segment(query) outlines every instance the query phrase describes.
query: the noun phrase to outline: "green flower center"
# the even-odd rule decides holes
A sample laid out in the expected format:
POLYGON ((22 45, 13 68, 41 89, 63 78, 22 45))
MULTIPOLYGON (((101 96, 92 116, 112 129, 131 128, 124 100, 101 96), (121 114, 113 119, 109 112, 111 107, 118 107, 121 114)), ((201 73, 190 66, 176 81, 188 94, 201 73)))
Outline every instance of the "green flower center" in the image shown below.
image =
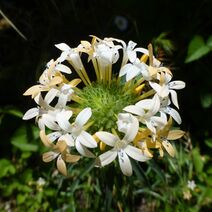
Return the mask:
POLYGON ((100 129, 105 130, 110 130, 113 128, 117 128, 116 124, 117 118, 118 113, 122 112, 123 108, 134 103, 135 103, 136 97, 137 95, 131 92, 128 92, 131 90, 126 91, 123 86, 116 83, 111 83, 110 87, 107 83, 106 85, 98 83, 96 83, 89 86, 87 86, 83 88, 79 95, 82 99, 83 100, 81 106, 80 106, 82 109, 86 107, 90 107, 92 110, 92 115, 91 120, 95 122, 92 126, 92 130, 97 131, 100 129))

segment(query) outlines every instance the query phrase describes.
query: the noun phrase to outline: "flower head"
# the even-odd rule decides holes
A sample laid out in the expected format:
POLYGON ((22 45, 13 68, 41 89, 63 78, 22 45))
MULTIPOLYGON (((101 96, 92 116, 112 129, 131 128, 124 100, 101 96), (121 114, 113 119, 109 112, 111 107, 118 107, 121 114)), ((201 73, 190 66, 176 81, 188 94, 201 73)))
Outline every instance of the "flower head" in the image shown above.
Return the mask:
POLYGON ((179 130, 171 130, 172 124, 172 117, 179 125, 181 122, 181 118, 177 110, 179 109, 176 91, 185 87, 185 83, 178 80, 172 82, 172 72, 167 68, 162 66, 159 60, 154 57, 151 44, 147 49, 139 47, 135 42, 130 41, 126 44, 123 40, 109 37, 101 39, 93 35, 91 42, 83 41, 76 47, 70 47, 64 43, 54 45, 62 52, 56 60, 50 60, 47 64, 45 69, 41 75, 37 84, 28 89, 24 94, 32 97, 38 106, 28 110, 23 117, 24 120, 35 118, 40 130, 40 136, 43 144, 50 149, 42 155, 44 162, 49 162, 55 159, 57 168, 62 175, 67 175, 67 163, 76 163, 80 158, 87 157, 93 159, 99 162, 98 166, 103 167, 111 163, 117 158, 120 168, 124 175, 130 176, 133 171, 131 160, 135 160, 141 162, 145 162, 153 157, 157 150, 162 158, 165 149, 170 156, 174 156, 175 152, 172 144, 168 141, 178 139, 183 135, 183 131, 179 130), (74 71, 80 77, 73 79, 72 74, 74 71), (83 59, 87 57, 87 61, 83 59))

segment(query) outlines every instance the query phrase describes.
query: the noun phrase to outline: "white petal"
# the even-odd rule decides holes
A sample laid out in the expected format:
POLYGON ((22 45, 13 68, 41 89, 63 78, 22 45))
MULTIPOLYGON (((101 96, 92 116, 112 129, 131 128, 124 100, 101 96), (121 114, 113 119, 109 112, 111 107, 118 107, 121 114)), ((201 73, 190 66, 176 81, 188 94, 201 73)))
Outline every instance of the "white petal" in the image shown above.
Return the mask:
POLYGON ((179 124, 181 124, 182 121, 180 116, 178 112, 174 109, 169 107, 167 107, 164 111, 171 116, 172 116, 173 119, 179 124))
POLYGON ((131 176, 132 174, 132 166, 129 158, 126 153, 122 150, 118 152, 118 155, 119 163, 122 173, 127 176, 131 176))
POLYGON ((159 94, 160 94, 162 88, 158 83, 152 82, 150 81, 149 83, 152 88, 159 94))
POLYGON ((85 147, 79 142, 77 142, 76 141, 75 146, 78 152, 82 155, 86 157, 93 158, 95 158, 95 155, 85 147))
POLYGON ((58 64, 55 68, 57 70, 64 73, 71 74, 72 72, 70 68, 62 64, 58 64))
POLYGON ((59 96, 58 101, 55 107, 58 108, 65 108, 67 102, 69 97, 67 96, 69 95, 64 95, 62 92, 59 96))
POLYGON ((128 145, 124 150, 129 156, 135 160, 139 161, 144 162, 150 159, 151 159, 150 155, 146 155, 145 152, 144 152, 141 150, 137 148, 130 145, 128 145))
POLYGON ((129 142, 133 141, 138 132, 139 127, 139 123, 137 118, 131 115, 132 121, 132 123, 130 127, 128 128, 126 133, 123 139, 128 142, 129 142))
POLYGON ((72 115, 72 111, 66 111, 64 110, 56 114, 56 120, 57 122, 61 128, 62 129, 65 131, 70 132, 71 128, 71 124, 70 124, 69 120, 72 115))
POLYGON ((181 81, 172 81, 171 83, 170 81, 168 85, 170 89, 178 89, 176 90, 180 89, 183 89, 185 86, 185 82, 181 81))
POLYGON ((73 137, 69 134, 68 133, 64 135, 63 135, 58 139, 61 140, 62 140, 66 142, 66 143, 69 147, 73 147, 74 145, 74 141, 73 137))
POLYGON ((60 130, 60 127, 55 123, 55 119, 51 116, 48 114, 44 114, 42 117, 43 122, 45 125, 46 126, 50 129, 55 130, 60 130))
POLYGON ((129 68, 130 70, 133 65, 131 64, 127 64, 125 65, 120 69, 119 76, 120 77, 124 75, 128 72, 129 68))
POLYGON ((81 126, 81 127, 88 121, 92 114, 91 108, 88 107, 88 108, 83 109, 77 116, 75 121, 76 125, 81 126))
POLYGON ((23 120, 28 120, 33 118, 39 115, 39 109, 37 108, 33 108, 29 109, 25 114, 24 113, 23 120))
POLYGON ((110 133, 103 131, 98 131, 100 132, 96 132, 95 135, 102 141, 106 144, 113 147, 115 145, 116 141, 120 140, 119 139, 118 136, 116 136, 110 133))
POLYGON ((61 44, 57 44, 54 46, 62 51, 69 51, 71 49, 68 45, 64 43, 59 43, 61 44))
POLYGON ((127 51, 127 56, 128 54, 129 61, 133 63, 136 59, 137 56, 135 51, 127 51))
POLYGON ((134 66, 129 70, 128 71, 126 76, 126 80, 127 82, 135 77, 140 73, 140 69, 138 67, 134 66))
POLYGON ((177 95, 176 91, 172 90, 170 90, 171 98, 174 105, 179 109, 178 101, 177 96, 177 95))
POLYGON ((99 157, 101 164, 101 166, 105 166, 109 164, 113 161, 114 161, 117 156, 117 151, 110 150, 100 155, 99 157))
POLYGON ((61 133, 59 132, 54 132, 52 133, 51 133, 47 135, 48 139, 52 142, 59 138, 61 135, 61 133))
POLYGON ((56 96, 59 92, 57 89, 53 88, 49 90, 46 95, 44 99, 44 101, 48 104, 50 104, 52 101, 56 96))
POLYGON ((141 116, 144 115, 144 110, 142 108, 135 105, 131 105, 126 107, 123 109, 123 110, 130 113, 134 113, 133 114, 141 116))
POLYGON ((93 137, 88 133, 86 131, 82 131, 78 137, 77 136, 77 141, 78 139, 80 143, 89 148, 93 148, 97 147, 97 143, 93 137))

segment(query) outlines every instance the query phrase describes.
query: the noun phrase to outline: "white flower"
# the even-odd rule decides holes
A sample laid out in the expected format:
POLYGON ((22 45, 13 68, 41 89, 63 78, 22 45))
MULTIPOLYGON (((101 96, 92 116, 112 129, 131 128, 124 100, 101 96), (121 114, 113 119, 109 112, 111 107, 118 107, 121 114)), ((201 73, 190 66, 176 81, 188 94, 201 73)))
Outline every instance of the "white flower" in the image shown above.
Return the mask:
POLYGON ((117 127, 118 125, 118 131, 122 132, 126 134, 130 127, 131 129, 132 125, 136 122, 135 118, 136 119, 134 116, 128 113, 119 113, 118 116, 117 127))
POLYGON ((61 128, 62 129, 66 132, 70 133, 73 139, 77 150, 81 155, 89 157, 94 157, 96 156, 85 147, 92 148, 93 148, 97 147, 97 143, 93 137, 87 132, 83 129, 84 125, 87 123, 90 118, 92 114, 91 108, 86 108, 82 110, 77 116, 74 123, 70 124, 69 119, 69 117, 68 117, 63 114, 58 114, 56 118, 57 122, 61 128))
POLYGON ((62 52, 61 56, 57 59, 57 61, 62 62, 66 60, 68 60, 74 68, 74 69, 79 70, 80 70, 84 67, 83 66, 78 50, 77 52, 77 49, 73 49, 68 46, 68 45, 64 43, 59 43, 61 44, 56 44, 55 47, 56 47, 62 51, 62 52))
POLYGON ((125 65, 120 69, 119 76, 120 77, 124 75, 126 75, 126 81, 128 81, 132 79, 140 74, 143 74, 141 75, 146 76, 148 72, 148 66, 144 63, 140 62, 140 60, 138 59, 136 59, 133 64, 129 63, 125 65))
POLYGON ((55 121, 54 116, 53 118, 52 114, 55 109, 49 105, 48 106, 48 102, 44 100, 40 94, 35 97, 35 100, 39 106, 34 108, 29 109, 24 115, 23 118, 23 120, 28 120, 36 117, 36 121, 38 122, 38 125, 40 129, 45 129, 45 125, 46 126, 50 129, 54 130, 58 130, 59 128, 55 121))
POLYGON ((161 113, 165 114, 169 114, 178 124, 181 124, 182 121, 180 116, 178 112, 179 111, 177 111, 169 106, 171 103, 169 98, 168 97, 164 97, 166 98, 161 99, 160 112, 161 113))
POLYGON ((193 191, 196 186, 195 181, 193 180, 189 181, 191 180, 188 180, 187 185, 187 187, 193 191))
POLYGON ((135 147, 130 144, 134 139, 138 131, 139 124, 137 119, 134 119, 130 128, 128 128, 123 139, 121 139, 116 135, 103 131, 96 132, 96 136, 103 142, 109 146, 113 147, 112 149, 100 155, 99 158, 101 165, 101 166, 105 166, 109 164, 118 157, 118 159, 119 163, 122 173, 128 176, 132 175, 132 166, 129 157, 133 158, 135 160, 143 162, 149 160, 151 157, 143 152, 139 149, 135 147))
POLYGON ((185 83, 182 81, 174 81, 170 82, 172 77, 170 74, 166 73, 165 72, 163 79, 164 82, 161 85, 155 82, 149 82, 150 86, 154 89, 161 98, 164 98, 168 96, 170 92, 171 96, 171 99, 174 105, 178 108, 179 108, 178 104, 177 95, 176 91, 174 89, 178 90, 179 89, 183 89, 185 87, 185 83))
POLYGON ((160 107, 160 100, 157 94, 156 93, 152 99, 148 99, 142 100, 133 105, 126 106, 123 110, 130 113, 134 114, 138 116, 138 119, 141 123, 146 124, 147 127, 154 133, 156 133, 156 128, 160 128, 164 126, 167 122, 166 118, 163 116, 162 116, 159 117, 154 115, 159 111, 160 107))

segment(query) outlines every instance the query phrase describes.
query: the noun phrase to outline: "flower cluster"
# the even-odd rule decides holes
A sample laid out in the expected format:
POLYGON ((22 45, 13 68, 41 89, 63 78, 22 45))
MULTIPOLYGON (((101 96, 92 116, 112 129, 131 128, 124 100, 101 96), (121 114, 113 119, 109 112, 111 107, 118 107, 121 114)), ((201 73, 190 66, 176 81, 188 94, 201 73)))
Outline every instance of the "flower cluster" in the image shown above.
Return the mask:
POLYGON ((176 90, 181 89, 185 87, 185 83, 181 81, 172 81, 172 74, 170 70, 162 65, 161 62, 154 57, 151 44, 148 47, 148 49, 137 47, 133 41, 129 41, 128 44, 121 40, 113 38, 105 38, 103 40, 93 36, 91 42, 83 41, 75 48, 70 48, 67 44, 63 43, 55 45, 62 53, 56 60, 51 60, 47 63, 46 68, 40 76, 38 84, 31 87, 23 94, 33 98, 37 104, 37 107, 29 109, 23 117, 24 121, 35 117, 40 129, 40 137, 44 145, 50 150, 42 155, 44 162, 49 162, 56 159, 57 168, 63 175, 67 175, 66 163, 76 163, 82 157, 94 158, 96 162, 96 166, 103 167, 111 163, 117 158, 121 169, 124 175, 130 176, 132 173, 131 159, 142 162, 149 160, 157 153, 162 158, 165 150, 170 156, 174 157, 175 150, 170 141, 178 139, 183 136, 184 132, 180 130, 171 130, 173 120, 180 124, 181 118, 177 110, 179 108, 178 103, 176 90), (71 81, 67 80, 69 74, 71 81), (79 78, 73 78, 78 75, 79 78))

